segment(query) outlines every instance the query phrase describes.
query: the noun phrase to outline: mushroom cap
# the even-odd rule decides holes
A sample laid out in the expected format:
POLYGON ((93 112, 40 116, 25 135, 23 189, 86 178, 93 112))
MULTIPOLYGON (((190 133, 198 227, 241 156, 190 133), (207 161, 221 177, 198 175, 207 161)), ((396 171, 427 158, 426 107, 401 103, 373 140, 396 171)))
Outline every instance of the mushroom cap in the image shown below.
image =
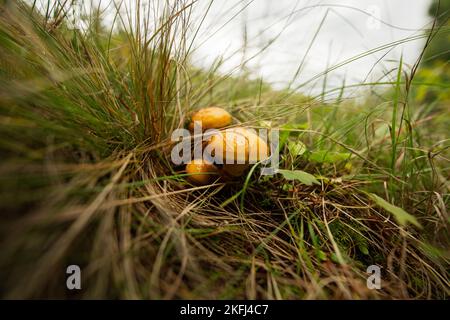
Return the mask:
POLYGON ((213 181, 215 177, 218 173, 218 169, 212 164, 207 161, 200 159, 196 159, 186 164, 186 172, 193 175, 188 176, 188 180, 193 183, 199 185, 204 185, 208 184, 213 181))
POLYGON ((222 164, 226 165, 255 163, 266 159, 269 155, 269 148, 266 142, 262 138, 257 135, 255 131, 242 127, 237 127, 225 130, 214 135, 209 139, 208 147, 212 152, 214 157, 219 161, 222 159, 222 164))
POLYGON ((201 122, 202 126, 202 130, 205 130, 215 128, 221 128, 230 125, 232 121, 231 115, 225 110, 221 108, 217 107, 210 107, 206 108, 202 108, 192 115, 190 125, 189 123, 189 128, 192 132, 194 129, 194 124, 196 121, 201 122))
POLYGON ((254 163, 265 160, 268 158, 270 154, 268 144, 257 134, 255 130, 243 128, 249 145, 248 155, 248 159, 249 163, 254 163))
POLYGON ((212 135, 207 146, 209 150, 211 150, 212 155, 219 164, 237 164, 235 163, 243 164, 248 161, 248 155, 249 143, 244 130, 243 132, 243 128, 230 128, 212 135))

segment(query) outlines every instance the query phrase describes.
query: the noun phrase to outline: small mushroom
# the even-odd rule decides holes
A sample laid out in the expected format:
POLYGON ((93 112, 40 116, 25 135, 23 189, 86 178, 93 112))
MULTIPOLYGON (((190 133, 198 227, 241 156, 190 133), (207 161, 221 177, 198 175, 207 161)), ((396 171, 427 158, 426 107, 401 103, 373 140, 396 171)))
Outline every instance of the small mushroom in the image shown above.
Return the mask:
POLYGON ((222 128, 227 126, 231 124, 232 120, 230 113, 223 109, 218 107, 209 107, 205 108, 199 110, 192 115, 190 125, 189 123, 189 128, 192 132, 194 129, 194 125, 196 121, 201 123, 203 131, 204 130, 215 128, 222 128))
POLYGON ((264 160, 269 156, 269 149, 267 143, 252 130, 242 127, 238 127, 234 128, 230 128, 212 136, 207 146, 208 149, 211 150, 212 155, 224 165, 221 170, 226 176, 236 177, 241 176, 249 166, 249 164, 264 160))
POLYGON ((230 128, 215 134, 211 136, 207 147, 211 152, 214 157, 218 160, 220 164, 234 164, 238 163, 242 164, 248 161, 248 151, 249 147, 248 140, 245 133, 242 128, 230 128))
POLYGON ((266 160, 270 155, 269 148, 266 142, 253 130, 245 128, 242 128, 245 135, 248 141, 249 147, 248 161, 251 163, 257 163, 255 162, 266 160))
POLYGON ((218 173, 218 169, 212 164, 204 160, 200 159, 196 159, 186 164, 186 173, 192 174, 188 176, 188 180, 193 183, 197 185, 206 185, 212 182, 217 177, 218 173))

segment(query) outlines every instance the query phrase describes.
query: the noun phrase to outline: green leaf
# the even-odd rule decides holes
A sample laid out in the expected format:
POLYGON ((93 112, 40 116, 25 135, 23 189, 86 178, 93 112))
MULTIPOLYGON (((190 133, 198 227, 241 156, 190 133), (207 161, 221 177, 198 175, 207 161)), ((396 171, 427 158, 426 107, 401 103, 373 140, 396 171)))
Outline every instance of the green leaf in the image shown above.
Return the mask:
POLYGON ((278 173, 281 173, 284 177, 285 179, 290 180, 297 180, 306 185, 319 184, 320 186, 320 182, 312 175, 306 172, 299 170, 278 170, 278 173))
POLYGON ((331 252, 330 257, 332 261, 336 263, 340 263, 341 262, 337 256, 334 252, 331 252))
POLYGON ((290 133, 289 131, 281 131, 279 135, 279 146, 278 144, 279 151, 281 151, 286 143, 289 137, 290 133))
POLYGON ((367 245, 367 243, 363 242, 358 242, 357 244, 358 248, 362 254, 367 255, 369 255, 369 249, 367 245))
POLYGON ((411 215, 401 208, 391 204, 385 200, 378 196, 370 192, 370 196, 376 203, 378 205, 387 211, 394 215, 394 217, 399 224, 405 227, 408 222, 418 227, 418 228, 422 228, 421 224, 419 223, 415 217, 411 215))
POLYGON ((316 254, 318 259, 322 261, 326 261, 327 260, 327 256, 326 256, 325 252, 321 251, 323 250, 318 249, 317 251, 316 249, 316 254))
POLYGON ((298 136, 301 132, 295 130, 303 130, 308 128, 308 124, 306 123, 302 123, 300 124, 287 124, 282 126, 279 130, 279 150, 282 150, 287 141, 290 136, 298 136))
POLYGON ((286 130, 290 130, 295 134, 300 132, 294 130, 303 130, 308 129, 308 123, 298 123, 296 124, 286 124, 281 127, 281 130, 285 129, 286 130))
POLYGON ((322 150, 317 150, 310 153, 309 158, 312 161, 320 163, 335 163, 344 161, 350 158, 351 157, 351 153, 331 152, 332 151, 322 150))
POLYGON ((292 155, 297 156, 299 156, 305 153, 307 149, 306 148, 305 144, 300 141, 292 142, 294 141, 289 141, 288 146, 289 151, 292 155))

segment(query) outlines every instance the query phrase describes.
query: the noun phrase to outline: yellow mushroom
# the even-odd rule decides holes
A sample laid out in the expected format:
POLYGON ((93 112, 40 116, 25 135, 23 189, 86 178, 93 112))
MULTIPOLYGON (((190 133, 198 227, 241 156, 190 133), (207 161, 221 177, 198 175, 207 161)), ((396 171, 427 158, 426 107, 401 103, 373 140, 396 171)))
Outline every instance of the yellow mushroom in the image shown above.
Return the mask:
POLYGON ((231 128, 212 135, 206 148, 207 152, 211 152, 211 154, 219 164, 224 164, 228 163, 231 164, 240 163, 242 164, 248 161, 248 140, 245 134, 241 129, 243 128, 231 128))
POLYGON ((217 107, 210 107, 204 108, 199 110, 191 116, 191 123, 189 124, 189 128, 191 131, 194 130, 194 124, 196 121, 201 123, 203 131, 204 130, 215 128, 221 128, 230 125, 232 120, 231 115, 225 110, 221 108, 217 107))
POLYGON ((249 166, 249 165, 265 159, 269 156, 269 149, 267 143, 262 139, 252 130, 242 127, 238 127, 234 128, 230 128, 212 136, 206 148, 215 159, 219 163, 223 164, 222 171, 226 175, 234 177, 241 176, 249 166))
POLYGON ((248 153, 248 159, 249 163, 256 163, 256 162, 265 160, 270 156, 269 148, 266 142, 259 136, 255 130, 244 128, 242 128, 245 135, 248 141, 249 148, 248 153))
POLYGON ((188 176, 188 180, 193 183, 199 185, 206 185, 210 183, 216 179, 218 174, 217 168, 212 164, 208 162, 201 159, 196 159, 186 164, 186 173, 193 174, 188 176))

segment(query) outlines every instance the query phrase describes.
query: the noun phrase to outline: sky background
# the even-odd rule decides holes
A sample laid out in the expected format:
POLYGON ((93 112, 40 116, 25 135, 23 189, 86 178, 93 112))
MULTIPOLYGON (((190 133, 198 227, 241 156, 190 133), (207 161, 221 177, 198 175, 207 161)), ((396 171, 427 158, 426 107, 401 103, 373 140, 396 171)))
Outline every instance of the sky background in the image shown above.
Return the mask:
MULTIPOLYGON (((243 62, 246 70, 252 78, 262 77, 264 81, 279 89, 289 87, 308 94, 319 94, 324 86, 324 72, 328 70, 326 77, 326 90, 340 88, 345 80, 346 85, 378 81, 384 76, 383 80, 389 81, 395 77, 395 70, 402 54, 406 69, 416 61, 424 45, 423 30, 431 26, 432 20, 427 13, 431 0, 256 0, 198 0, 193 7, 191 35, 196 34, 192 62, 198 67, 209 68, 219 57, 224 60, 218 71, 223 74, 236 74, 242 71, 243 62), (356 59, 357 56, 384 45, 388 45, 386 49, 356 59), (419 37, 393 46, 388 44, 412 37, 419 37), (345 61, 352 61, 337 68, 333 67, 345 61), (197 33, 196 31, 200 21, 204 21, 197 33)), ((94 7, 99 7, 103 9, 104 22, 111 25, 114 17, 114 4, 123 2, 122 13, 127 7, 129 13, 136 10, 136 0, 92 0, 84 1, 78 0, 80 7, 92 2, 94 7)), ((141 0, 141 5, 145 8, 158 8, 159 12, 166 0, 141 0)), ((357 89, 348 89, 345 94, 352 95, 358 93, 357 89)), ((168 0, 170 4, 176 0, 168 0)))
MULTIPOLYGON (((301 65, 296 79, 291 87, 295 88, 300 86, 299 90, 316 93, 321 91, 324 78, 321 74, 332 66, 378 47, 411 37, 423 35, 423 28, 429 27, 432 20, 427 13, 430 0, 369 0, 365 1, 349 0, 329 0, 325 1, 311 0, 256 0, 252 1, 233 0, 229 1, 214 1, 196 40, 196 50, 194 56, 194 63, 204 67, 210 66, 217 57, 223 57, 225 61, 220 69, 222 73, 236 72, 244 61, 255 55, 246 65, 247 69, 253 77, 262 76, 264 80, 279 88, 287 87, 301 65), (256 54, 272 40, 275 40, 262 53, 256 54), (245 41, 248 46, 243 50, 245 41), (317 76, 315 81, 310 80, 317 76)), ((375 81, 388 72, 388 77, 395 76, 395 71, 389 76, 389 71, 398 66, 401 54, 405 63, 411 65, 416 61, 424 44, 424 39, 409 41, 353 61, 330 72, 327 76, 327 89, 340 87, 345 79, 346 84, 355 84, 364 81, 375 81)), ((204 11, 199 5, 198 12, 204 11)), ((202 5, 210 3, 205 1, 202 5)))

